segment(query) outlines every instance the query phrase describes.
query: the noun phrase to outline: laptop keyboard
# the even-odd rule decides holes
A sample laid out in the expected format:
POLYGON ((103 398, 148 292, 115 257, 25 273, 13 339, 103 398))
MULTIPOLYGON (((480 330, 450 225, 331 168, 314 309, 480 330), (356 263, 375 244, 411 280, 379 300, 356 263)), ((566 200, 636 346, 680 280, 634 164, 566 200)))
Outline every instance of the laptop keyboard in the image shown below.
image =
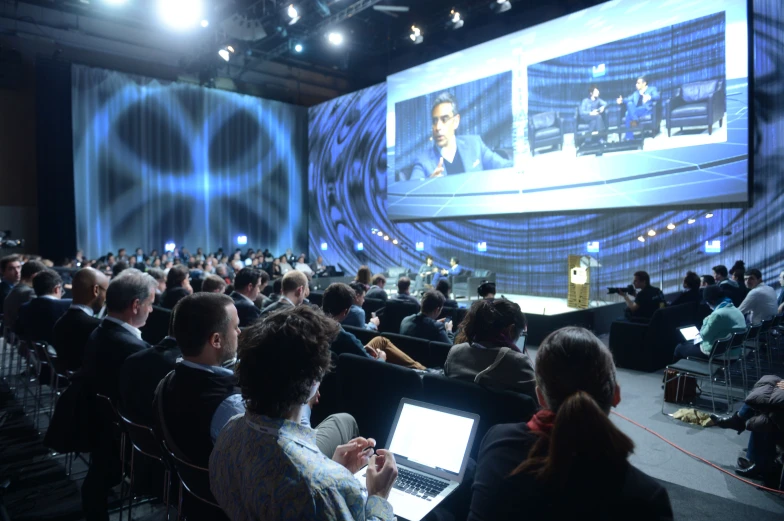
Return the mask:
POLYGON ((420 474, 415 473, 403 468, 398 468, 398 476, 393 486, 397 489, 401 491, 430 501, 430 498, 435 497, 449 485, 447 482, 420 474))

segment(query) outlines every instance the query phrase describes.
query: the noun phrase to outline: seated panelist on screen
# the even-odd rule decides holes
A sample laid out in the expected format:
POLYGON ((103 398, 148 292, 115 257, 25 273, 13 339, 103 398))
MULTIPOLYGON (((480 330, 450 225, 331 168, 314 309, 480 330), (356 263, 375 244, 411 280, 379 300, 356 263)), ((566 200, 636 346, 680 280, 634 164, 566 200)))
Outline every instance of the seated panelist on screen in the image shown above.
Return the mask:
POLYGON ((434 102, 431 113, 432 117, 432 140, 435 145, 423 155, 417 159, 412 170, 411 179, 424 180, 430 178, 511 167, 513 162, 503 158, 491 150, 478 135, 454 135, 460 123, 460 115, 455 97, 447 92, 438 96, 434 102))
POLYGON ((616 101, 619 105, 626 103, 626 109, 625 123, 628 131, 626 135, 627 139, 631 139, 632 137, 630 130, 642 118, 653 113, 653 101, 660 101, 660 94, 656 88, 648 85, 646 77, 641 76, 636 79, 636 89, 632 94, 627 97, 619 96, 616 101))
POLYGON ((590 132, 605 130, 604 120, 602 115, 608 103, 600 98, 600 91, 596 85, 592 85, 589 89, 589 97, 583 99, 581 103, 579 112, 581 120, 589 125, 590 132))

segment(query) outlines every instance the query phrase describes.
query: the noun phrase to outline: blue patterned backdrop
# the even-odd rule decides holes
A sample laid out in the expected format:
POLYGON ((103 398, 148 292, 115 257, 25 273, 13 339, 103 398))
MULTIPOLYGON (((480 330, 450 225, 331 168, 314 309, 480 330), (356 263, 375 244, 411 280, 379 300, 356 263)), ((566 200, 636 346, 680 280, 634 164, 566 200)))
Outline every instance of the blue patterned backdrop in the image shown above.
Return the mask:
POLYGON ((298 251, 307 244, 306 188, 303 184, 307 113, 305 108, 188 84, 170 83, 110 71, 73 65, 72 72, 72 97, 75 195, 78 245, 91 259, 122 247, 162 250, 167 240, 194 250, 200 246, 208 250, 233 248, 236 236, 246 235, 250 246, 282 251, 290 247, 298 251))
MULTIPOLYGON (((661 280, 666 291, 678 289, 687 268, 708 274, 712 265, 744 259, 748 267, 759 267, 772 283, 782 266, 784 219, 784 165, 781 142, 784 135, 784 100, 780 97, 784 78, 784 7, 779 0, 758 0, 754 2, 755 18, 754 123, 757 132, 755 136, 753 206, 749 209, 720 207, 634 211, 617 210, 547 214, 530 214, 506 218, 457 220, 413 223, 392 223, 386 216, 383 194, 386 188, 385 103, 386 86, 382 84, 345 96, 310 109, 310 242, 312 252, 327 242, 326 260, 352 270, 367 262, 376 270, 400 264, 416 269, 425 253, 415 252, 415 242, 424 242, 426 252, 434 255, 438 264, 445 265, 451 255, 458 255, 466 268, 488 268, 498 272, 500 292, 565 298, 567 287, 567 255, 585 253, 587 241, 600 241, 598 283, 603 286, 630 283, 634 270, 648 269, 656 286, 661 280), (400 247, 371 234, 374 226, 401 240, 400 247), (719 254, 704 253, 704 241, 721 240, 723 252, 719 254), (635 238, 653 228, 659 233, 642 244, 635 238), (487 253, 477 252, 476 243, 487 241, 487 253), (364 251, 355 252, 355 242, 363 242, 364 251), (678 226, 674 231, 665 230, 670 221, 678 226), (704 218, 709 209, 715 216, 704 218)), ((749 107, 741 107, 735 117, 746 115, 749 107)))

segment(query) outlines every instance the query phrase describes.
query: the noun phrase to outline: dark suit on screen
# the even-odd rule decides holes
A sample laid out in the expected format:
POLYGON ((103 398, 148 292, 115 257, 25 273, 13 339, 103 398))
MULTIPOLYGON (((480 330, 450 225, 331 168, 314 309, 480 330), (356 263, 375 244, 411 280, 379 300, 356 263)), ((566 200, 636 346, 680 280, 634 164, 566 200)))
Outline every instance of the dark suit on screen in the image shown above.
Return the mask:
MULTIPOLYGON (((488 147, 479 135, 461 135, 455 137, 457 145, 457 152, 460 156, 466 173, 513 167, 513 162, 503 158, 488 147)), ((438 165, 442 157, 439 149, 433 146, 415 161, 410 178, 412 180, 423 180, 428 179, 438 165)), ((449 166, 445 159, 445 167, 444 175, 448 175, 449 166)))
POLYGON ((53 345, 54 339, 54 327, 59 318, 65 314, 71 305, 71 299, 56 299, 44 297, 38 297, 20 307, 16 325, 16 329, 19 334, 33 341, 46 342, 53 345))
POLYGON ((72 307, 56 322, 54 329, 54 341, 53 346, 59 359, 66 369, 75 371, 82 367, 85 349, 90 336, 101 322, 101 320, 84 312, 80 309, 72 307))
POLYGON ((246 327, 252 325, 261 315, 261 310, 245 296, 235 291, 231 293, 231 297, 234 301, 235 306, 237 310, 240 322, 240 327, 246 327))

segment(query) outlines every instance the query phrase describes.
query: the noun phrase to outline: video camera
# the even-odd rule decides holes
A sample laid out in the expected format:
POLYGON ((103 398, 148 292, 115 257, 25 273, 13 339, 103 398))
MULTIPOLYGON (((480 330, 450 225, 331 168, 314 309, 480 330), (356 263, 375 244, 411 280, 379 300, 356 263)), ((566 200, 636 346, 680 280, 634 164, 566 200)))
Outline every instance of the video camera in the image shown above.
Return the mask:
POLYGON ((12 232, 9 230, 0 231, 0 249, 7 248, 15 248, 24 246, 25 240, 23 239, 11 239, 12 232))
POLYGON ((637 292, 634 286, 631 284, 624 288, 612 287, 608 287, 608 294, 619 294, 621 291, 631 296, 635 296, 637 292))

